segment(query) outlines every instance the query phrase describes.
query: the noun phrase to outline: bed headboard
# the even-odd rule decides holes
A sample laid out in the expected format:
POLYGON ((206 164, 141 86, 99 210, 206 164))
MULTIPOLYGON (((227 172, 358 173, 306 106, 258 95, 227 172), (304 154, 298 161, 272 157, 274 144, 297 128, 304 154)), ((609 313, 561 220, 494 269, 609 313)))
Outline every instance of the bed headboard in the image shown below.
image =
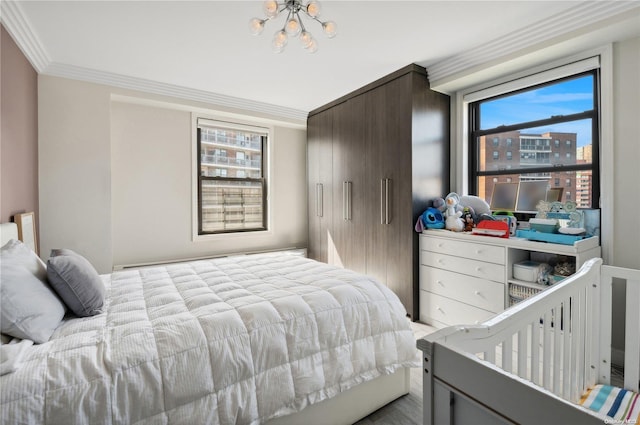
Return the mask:
POLYGON ((16 223, 10 222, 5 223, 0 223, 0 246, 4 246, 10 239, 18 239, 18 228, 16 223))

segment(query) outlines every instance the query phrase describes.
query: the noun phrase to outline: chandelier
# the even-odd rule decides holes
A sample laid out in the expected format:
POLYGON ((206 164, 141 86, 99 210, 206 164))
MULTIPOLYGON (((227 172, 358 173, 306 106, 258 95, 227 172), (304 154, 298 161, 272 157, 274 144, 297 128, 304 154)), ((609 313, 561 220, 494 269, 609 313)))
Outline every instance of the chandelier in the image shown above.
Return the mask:
POLYGON ((313 37, 306 29, 300 15, 305 16, 320 23, 324 32, 327 37, 332 38, 336 36, 337 26, 333 21, 326 21, 324 22, 319 19, 320 9, 320 5, 318 1, 312 0, 306 2, 303 0, 288 0, 280 2, 273 0, 268 0, 263 2, 263 7, 266 17, 262 19, 258 18, 251 19, 249 24, 250 30, 253 35, 258 35, 262 33, 266 22, 279 16, 281 13, 286 12, 287 15, 285 23, 281 30, 277 31, 274 35, 272 43, 273 51, 280 54, 286 46, 290 37, 298 37, 306 50, 311 53, 315 53, 318 49, 317 41, 313 37))

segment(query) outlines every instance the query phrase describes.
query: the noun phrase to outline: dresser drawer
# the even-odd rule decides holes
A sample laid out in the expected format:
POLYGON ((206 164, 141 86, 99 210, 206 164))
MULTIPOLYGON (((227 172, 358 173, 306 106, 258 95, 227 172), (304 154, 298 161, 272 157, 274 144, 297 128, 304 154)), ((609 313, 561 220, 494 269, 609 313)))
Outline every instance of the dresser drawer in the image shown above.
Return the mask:
POLYGON ((498 313, 504 310, 504 304, 505 289, 504 284, 489 280, 472 277, 441 269, 420 265, 420 289, 436 294, 493 312, 498 313))
POLYGON ((494 313, 435 294, 420 289, 419 302, 420 320, 428 324, 436 325, 437 327, 438 322, 449 326, 453 325, 466 324, 471 325, 481 323, 493 316, 494 313))
POLYGON ((505 266, 486 262, 432 252, 423 250, 420 254, 421 265, 433 267, 451 271, 493 281, 504 283, 505 279, 505 266))
POLYGON ((505 248, 501 246, 495 246, 478 243, 461 241, 449 239, 433 237, 422 237, 422 242, 421 249, 438 253, 446 254, 498 264, 505 264, 505 248))

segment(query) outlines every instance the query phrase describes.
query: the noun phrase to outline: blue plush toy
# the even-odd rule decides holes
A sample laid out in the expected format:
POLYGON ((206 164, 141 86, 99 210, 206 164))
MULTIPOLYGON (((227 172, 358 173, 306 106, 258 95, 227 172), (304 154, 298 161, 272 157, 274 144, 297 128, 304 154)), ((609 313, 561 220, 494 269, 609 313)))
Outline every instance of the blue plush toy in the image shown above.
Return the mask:
POLYGON ((442 214, 439 209, 430 207, 422 213, 422 219, 423 223, 426 228, 435 229, 445 229, 445 220, 442 214))

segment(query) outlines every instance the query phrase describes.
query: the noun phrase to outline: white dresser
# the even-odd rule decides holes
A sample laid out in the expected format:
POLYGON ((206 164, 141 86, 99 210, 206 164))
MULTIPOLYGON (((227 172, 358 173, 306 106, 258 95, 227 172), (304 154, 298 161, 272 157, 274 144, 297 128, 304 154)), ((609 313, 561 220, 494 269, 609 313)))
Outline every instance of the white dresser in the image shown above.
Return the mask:
POLYGON ((513 264, 531 258, 532 253, 541 253, 561 255, 573 258, 579 268, 587 259, 600 256, 599 238, 591 238, 580 241, 572 246, 529 241, 521 238, 499 238, 452 232, 445 230, 426 230, 420 236, 420 278, 419 303, 420 321, 438 327, 460 324, 474 324, 479 323, 502 311, 510 305, 510 292, 522 287, 530 288, 535 293, 546 288, 536 283, 523 282, 513 278, 513 264))

